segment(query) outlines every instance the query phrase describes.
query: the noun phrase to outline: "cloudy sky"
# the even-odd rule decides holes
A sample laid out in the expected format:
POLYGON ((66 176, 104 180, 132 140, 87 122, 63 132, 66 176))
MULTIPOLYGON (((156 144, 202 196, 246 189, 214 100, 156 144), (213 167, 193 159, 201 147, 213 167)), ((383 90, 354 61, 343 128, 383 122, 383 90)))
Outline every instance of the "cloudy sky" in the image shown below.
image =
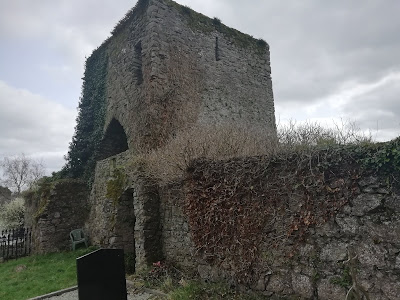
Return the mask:
MULTIPOLYGON (((389 140, 400 135, 400 17, 400 0, 342 0, 332 1, 310 0, 251 0, 178 0, 177 2, 211 17, 218 17, 225 24, 265 40, 270 44, 273 84, 277 122, 284 123, 291 119, 299 121, 310 120, 327 124, 344 119, 356 121, 362 130, 371 130, 375 138, 382 141, 389 140)), ((0 0, 0 158, 21 153, 43 160, 48 172, 59 170, 64 163, 63 157, 66 153, 73 134, 82 81, 85 58, 110 35, 112 28, 136 2, 135 0, 0 0)))

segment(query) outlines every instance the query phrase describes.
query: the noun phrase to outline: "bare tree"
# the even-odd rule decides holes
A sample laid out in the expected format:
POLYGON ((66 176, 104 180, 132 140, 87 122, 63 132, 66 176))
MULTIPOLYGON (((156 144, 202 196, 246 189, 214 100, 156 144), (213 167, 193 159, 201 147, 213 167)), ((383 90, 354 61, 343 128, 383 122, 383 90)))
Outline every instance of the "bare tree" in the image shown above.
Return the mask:
POLYGON ((3 184, 12 189, 19 195, 24 189, 31 188, 37 181, 37 180, 44 176, 44 167, 42 161, 37 161, 31 158, 25 156, 25 153, 15 157, 6 157, 0 162, 0 166, 3 171, 3 184))

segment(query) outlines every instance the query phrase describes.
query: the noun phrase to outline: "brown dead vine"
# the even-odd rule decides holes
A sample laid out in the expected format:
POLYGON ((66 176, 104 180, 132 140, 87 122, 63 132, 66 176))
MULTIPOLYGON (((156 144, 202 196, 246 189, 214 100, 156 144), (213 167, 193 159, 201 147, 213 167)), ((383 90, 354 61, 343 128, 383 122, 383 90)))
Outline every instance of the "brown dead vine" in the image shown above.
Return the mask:
POLYGON ((286 257, 293 257, 300 243, 306 238, 310 228, 324 223, 335 216, 338 211, 357 193, 358 167, 354 160, 342 150, 332 148, 328 150, 316 150, 305 152, 286 152, 273 157, 264 156, 234 159, 226 161, 214 161, 202 159, 195 161, 189 166, 186 184, 186 194, 185 211, 188 217, 193 239, 198 253, 211 264, 219 266, 233 274, 239 283, 250 284, 254 281, 259 271, 261 245, 287 250, 286 257))

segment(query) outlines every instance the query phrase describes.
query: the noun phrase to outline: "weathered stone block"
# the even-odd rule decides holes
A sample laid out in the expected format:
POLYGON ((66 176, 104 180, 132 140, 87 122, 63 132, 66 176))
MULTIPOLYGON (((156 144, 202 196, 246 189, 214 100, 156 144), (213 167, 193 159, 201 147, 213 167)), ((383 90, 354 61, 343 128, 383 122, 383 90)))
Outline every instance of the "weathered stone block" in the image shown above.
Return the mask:
POLYGON ((346 259, 347 255, 347 244, 340 242, 332 242, 321 249, 320 259, 324 261, 335 262, 342 261, 346 259))
POLYGON ((320 300, 341 300, 345 299, 346 293, 347 291, 342 287, 331 282, 333 278, 322 279, 318 284, 317 288, 318 298, 320 300))
POLYGON ((400 195, 393 195, 391 196, 386 198, 385 201, 385 207, 386 207, 396 212, 400 212, 400 195))
POLYGON ((352 202, 353 205, 352 210, 352 214, 356 216, 362 216, 372 211, 382 205, 383 196, 379 194, 361 194, 355 198, 352 202))
POLYGON ((300 274, 293 273, 292 276, 292 287, 295 294, 305 298, 306 299, 311 299, 313 294, 313 287, 312 280, 307 276, 300 274))
POLYGON ((385 296, 390 300, 398 300, 400 295, 400 281, 396 281, 390 280, 392 281, 384 281, 382 285, 382 290, 385 296))
POLYGON ((386 265, 385 258, 387 254, 387 250, 385 249, 383 244, 374 244, 372 240, 361 243, 356 250, 358 254, 358 260, 362 266, 363 265, 370 267, 376 267, 379 269, 384 268, 386 265))
POLYGON ((285 285, 284 279, 279 275, 274 274, 269 277, 268 285, 267 283, 266 290, 268 291, 280 294, 280 293, 284 291, 285 285))
POLYGON ((341 230, 344 234, 349 234, 353 235, 357 233, 358 227, 359 229, 358 219, 354 217, 347 217, 340 215, 342 216, 337 216, 335 219, 336 222, 339 226, 341 230))

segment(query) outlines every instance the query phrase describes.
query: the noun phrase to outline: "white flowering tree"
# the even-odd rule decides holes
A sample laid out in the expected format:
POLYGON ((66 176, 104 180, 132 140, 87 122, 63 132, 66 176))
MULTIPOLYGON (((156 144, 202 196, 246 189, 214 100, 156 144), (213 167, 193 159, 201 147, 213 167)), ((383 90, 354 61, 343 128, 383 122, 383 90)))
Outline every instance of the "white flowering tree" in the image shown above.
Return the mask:
POLYGON ((19 197, 18 197, 0 207, 0 223, 1 221, 0 227, 6 228, 13 228, 20 227, 24 225, 24 218, 25 210, 24 199, 19 197))

